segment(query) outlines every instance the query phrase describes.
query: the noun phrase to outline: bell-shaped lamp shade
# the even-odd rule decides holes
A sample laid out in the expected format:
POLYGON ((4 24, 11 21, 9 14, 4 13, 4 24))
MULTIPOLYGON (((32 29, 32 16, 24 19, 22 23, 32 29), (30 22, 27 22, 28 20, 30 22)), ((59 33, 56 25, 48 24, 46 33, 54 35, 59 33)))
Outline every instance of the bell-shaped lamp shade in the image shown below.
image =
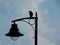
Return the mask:
POLYGON ((6 34, 5 35, 10 37, 13 41, 16 41, 18 38, 19 37, 23 36, 25 34, 20 33, 18 27, 16 26, 18 25, 14 23, 14 24, 11 25, 10 31, 6 34))

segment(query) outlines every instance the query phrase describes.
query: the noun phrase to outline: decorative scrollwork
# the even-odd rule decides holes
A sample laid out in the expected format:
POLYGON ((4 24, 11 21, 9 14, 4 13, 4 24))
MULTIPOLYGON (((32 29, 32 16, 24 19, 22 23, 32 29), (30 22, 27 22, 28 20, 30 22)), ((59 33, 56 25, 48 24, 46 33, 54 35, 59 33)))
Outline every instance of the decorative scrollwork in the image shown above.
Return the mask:
POLYGON ((33 26, 30 22, 23 20, 21 21, 28 23, 33 29, 34 30, 35 30, 33 26))

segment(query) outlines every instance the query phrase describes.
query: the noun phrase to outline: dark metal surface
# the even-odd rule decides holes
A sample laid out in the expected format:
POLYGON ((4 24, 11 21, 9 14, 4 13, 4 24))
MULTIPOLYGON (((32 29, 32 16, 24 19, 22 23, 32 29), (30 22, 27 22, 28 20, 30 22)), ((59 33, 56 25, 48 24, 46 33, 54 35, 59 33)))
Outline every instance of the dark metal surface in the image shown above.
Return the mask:
POLYGON ((25 17, 27 18, 22 18, 11 21, 14 22, 19 21, 27 19, 35 19, 35 17, 25 17))

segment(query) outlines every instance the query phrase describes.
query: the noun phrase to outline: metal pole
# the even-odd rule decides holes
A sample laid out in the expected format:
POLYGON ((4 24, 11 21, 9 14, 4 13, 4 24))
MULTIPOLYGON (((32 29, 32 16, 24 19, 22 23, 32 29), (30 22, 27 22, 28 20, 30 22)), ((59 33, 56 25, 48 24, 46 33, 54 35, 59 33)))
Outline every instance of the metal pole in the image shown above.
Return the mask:
POLYGON ((35 45, 38 45, 38 22, 37 11, 36 13, 35 24, 35 45))

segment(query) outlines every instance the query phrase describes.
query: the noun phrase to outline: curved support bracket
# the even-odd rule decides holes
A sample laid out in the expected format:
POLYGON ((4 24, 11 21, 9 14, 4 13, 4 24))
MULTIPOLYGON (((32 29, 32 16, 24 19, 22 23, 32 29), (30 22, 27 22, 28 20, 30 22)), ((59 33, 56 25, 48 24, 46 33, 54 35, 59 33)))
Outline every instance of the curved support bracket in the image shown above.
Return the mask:
POLYGON ((26 21, 22 21, 28 23, 33 29, 34 30, 35 30, 31 23, 30 23, 26 21))

